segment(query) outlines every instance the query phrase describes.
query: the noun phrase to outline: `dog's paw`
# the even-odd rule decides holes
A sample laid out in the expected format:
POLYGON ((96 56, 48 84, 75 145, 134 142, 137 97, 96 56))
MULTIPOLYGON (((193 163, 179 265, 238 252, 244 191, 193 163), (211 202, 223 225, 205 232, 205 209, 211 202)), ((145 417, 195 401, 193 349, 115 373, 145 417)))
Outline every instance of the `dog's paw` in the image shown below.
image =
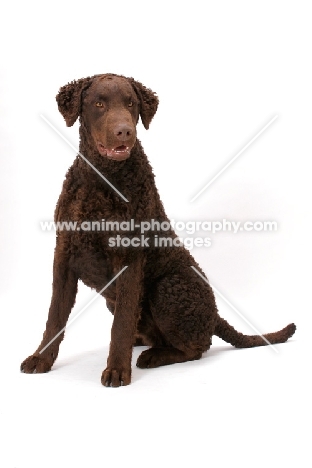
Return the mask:
POLYGON ((39 373, 44 373, 48 372, 51 368, 54 362, 50 362, 40 356, 32 355, 23 361, 20 367, 21 372, 30 374, 39 373))
POLYGON ((191 352, 186 353, 180 350, 170 347, 153 347, 146 350, 141 353, 137 360, 137 367, 142 368, 153 368, 166 365, 200 359, 202 352, 195 350, 191 352))
POLYGON ((131 370, 126 371, 125 369, 120 370, 113 368, 108 367, 104 370, 102 374, 101 381, 102 385, 106 386, 107 387, 116 387, 128 385, 131 383, 131 370))
POLYGON ((153 368, 158 367, 163 365, 163 362, 161 362, 161 356, 159 356, 158 350, 154 348, 151 348, 146 350, 141 353, 137 360, 136 366, 142 369, 147 368, 153 368))

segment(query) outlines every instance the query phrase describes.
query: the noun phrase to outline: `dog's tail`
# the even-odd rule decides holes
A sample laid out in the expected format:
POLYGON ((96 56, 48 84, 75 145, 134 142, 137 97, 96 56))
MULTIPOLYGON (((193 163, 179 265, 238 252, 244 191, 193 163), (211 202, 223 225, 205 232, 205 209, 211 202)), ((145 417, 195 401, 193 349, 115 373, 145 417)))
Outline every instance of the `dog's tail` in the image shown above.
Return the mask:
POLYGON ((227 321, 220 317, 219 316, 218 322, 215 329, 214 334, 237 348, 244 348, 262 346, 272 344, 283 343, 287 341, 296 331, 296 327, 293 323, 288 325, 281 330, 273 333, 269 333, 264 335, 245 335, 235 330, 227 321))

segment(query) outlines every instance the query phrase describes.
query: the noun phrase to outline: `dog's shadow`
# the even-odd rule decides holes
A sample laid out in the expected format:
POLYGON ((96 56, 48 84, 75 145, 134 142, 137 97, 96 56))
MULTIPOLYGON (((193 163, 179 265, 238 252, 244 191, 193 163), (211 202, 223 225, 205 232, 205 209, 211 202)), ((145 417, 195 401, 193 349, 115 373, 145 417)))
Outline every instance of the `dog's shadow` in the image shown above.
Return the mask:
MULTIPOLYGON (((89 383, 93 382, 98 384, 100 380, 102 372, 106 366, 106 362, 109 351, 109 347, 107 346, 77 354, 73 354, 66 357, 59 356, 52 369, 51 372, 55 372, 54 376, 58 378, 61 376, 68 381, 84 381, 89 383)), ((224 352, 233 351, 238 351, 231 346, 211 346, 209 351, 203 353, 202 358, 195 361, 189 361, 175 365, 184 367, 184 371, 190 366, 207 366, 211 362, 215 362, 216 359, 219 359, 224 352)), ((141 379, 149 369, 137 369, 136 362, 141 352, 148 348, 144 346, 139 346, 133 348, 132 367, 132 383, 141 379)), ((167 369, 169 366, 165 366, 167 369)))

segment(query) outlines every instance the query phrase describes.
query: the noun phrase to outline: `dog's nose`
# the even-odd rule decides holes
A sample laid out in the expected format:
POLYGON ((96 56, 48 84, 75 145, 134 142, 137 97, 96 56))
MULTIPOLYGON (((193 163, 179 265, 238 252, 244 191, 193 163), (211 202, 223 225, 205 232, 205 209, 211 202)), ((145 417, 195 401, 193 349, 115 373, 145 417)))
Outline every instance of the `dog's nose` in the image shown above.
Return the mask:
POLYGON ((115 127, 114 132, 115 135, 119 140, 124 141, 128 140, 132 135, 133 133, 133 129, 127 124, 120 124, 115 127))

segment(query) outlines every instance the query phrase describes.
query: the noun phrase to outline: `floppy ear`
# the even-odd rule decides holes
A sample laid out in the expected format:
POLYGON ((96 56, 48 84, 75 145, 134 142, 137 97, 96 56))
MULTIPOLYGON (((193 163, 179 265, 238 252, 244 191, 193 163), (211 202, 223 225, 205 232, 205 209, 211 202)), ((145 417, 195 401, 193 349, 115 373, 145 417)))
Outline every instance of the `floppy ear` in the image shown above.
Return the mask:
POLYGON ((140 113, 141 119, 145 129, 148 129, 151 121, 157 110, 158 105, 159 101, 157 95, 151 90, 147 88, 139 82, 130 77, 130 81, 139 99, 140 103, 140 113))
POLYGON ((73 125, 77 119, 80 113, 81 107, 81 99, 82 91, 88 87, 91 83, 92 77, 84 78, 74 81, 73 81, 62 87, 60 89, 56 97, 56 99, 60 113, 62 114, 66 122, 66 125, 69 127, 73 125))

